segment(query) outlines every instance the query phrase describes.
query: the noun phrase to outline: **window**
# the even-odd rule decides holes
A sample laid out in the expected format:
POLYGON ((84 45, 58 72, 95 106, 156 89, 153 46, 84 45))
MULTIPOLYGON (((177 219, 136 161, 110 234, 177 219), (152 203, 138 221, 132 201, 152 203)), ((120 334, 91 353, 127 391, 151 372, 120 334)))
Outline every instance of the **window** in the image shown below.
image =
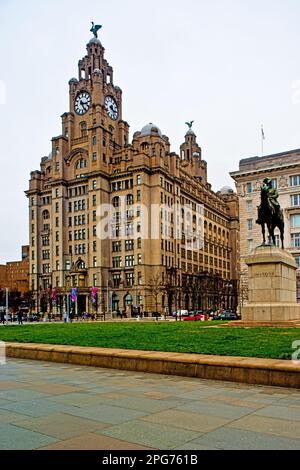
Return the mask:
POLYGON ((129 205, 129 206, 134 204, 134 198, 132 194, 128 194, 130 195, 127 195, 126 200, 126 204, 129 205))
POLYGON ((300 256, 296 256, 295 259, 296 263, 298 268, 300 268, 300 256))
POLYGON ((96 211, 93 211, 92 218, 93 216, 93 222, 96 222, 96 211))
POLYGON ((141 177, 142 176, 138 175, 136 181, 137 186, 140 186, 141 184, 141 177))
POLYGON ((113 260, 113 268, 120 268, 121 266, 121 257, 113 257, 112 262, 113 260))
POLYGON ((56 242, 60 241, 59 240, 59 233, 60 232, 56 231, 56 235, 55 239, 56 237, 56 242))
POLYGON ((46 211, 43 211, 42 216, 44 221, 45 220, 50 219, 50 214, 48 210, 44 210, 46 211))
POLYGON ((291 220, 290 224, 291 222, 291 228, 300 228, 300 214, 292 214, 290 220, 291 220))
POLYGON ((252 212, 253 208, 253 201, 251 200, 247 201, 246 204, 247 212, 252 212))
POLYGON ((300 233, 296 233, 291 235, 291 239, 292 247, 298 247, 296 248, 300 247, 300 233))
POLYGON ((247 183, 246 186, 246 193, 250 194, 251 193, 253 192, 253 187, 251 182, 249 183, 247 183))
POLYGON ((113 207, 115 208, 119 208, 120 204, 120 198, 118 197, 114 197, 112 201, 113 207))
POLYGON ((248 248, 249 254, 253 249, 253 239, 249 239, 248 242, 248 248))
POLYGON ((59 256, 59 246, 56 246, 56 256, 59 256))
POLYGON ((95 255, 93 258, 93 266, 94 268, 97 267, 97 258, 95 255))
POLYGON ((290 186, 300 186, 300 175, 294 175, 296 176, 291 176, 290 179, 290 186))
POLYGON ((140 202, 141 200, 141 192, 139 189, 137 192, 137 201, 140 202))
POLYGON ((96 252, 97 250, 97 242, 95 241, 93 241, 93 252, 96 252))
POLYGON ((298 206, 300 206, 300 194, 295 194, 297 195, 292 195, 291 198, 291 204, 293 207, 298 206))
POLYGON ((114 288, 119 288, 121 283, 121 275, 119 274, 114 274, 113 277, 113 284, 114 288))
POLYGON ((93 286, 96 287, 98 283, 97 278, 97 274, 93 274, 93 286))
POLYGON ((277 189, 278 186, 277 179, 276 180, 275 178, 271 180, 272 187, 273 189, 277 189))
POLYGON ((96 206, 96 195, 93 195, 92 201, 92 205, 95 206, 96 206))
POLYGON ((87 167, 87 161, 85 159, 81 159, 77 162, 76 167, 76 169, 82 169, 87 167))
POLYGON ((55 197, 58 198, 59 196, 59 189, 56 189, 55 192, 55 197))
POLYGON ((71 262, 72 261, 68 260, 66 262, 66 270, 69 271, 71 270, 71 262))
POLYGON ((97 142, 97 140, 96 136, 93 136, 92 142, 93 144, 93 146, 95 146, 97 142))
POLYGON ((248 219, 247 222, 247 227, 248 231, 252 231, 253 229, 253 219, 248 219))
POLYGON ((97 153, 95 152, 93 152, 92 159, 92 161, 95 161, 93 162, 97 161, 97 153))
POLYGON ((57 201, 55 204, 55 212, 58 213, 59 211, 59 204, 57 201))
POLYGON ((125 250, 128 251, 133 251, 134 249, 134 240, 126 240, 125 243, 125 250))
POLYGON ((97 235, 97 230, 96 226, 93 226, 93 236, 96 237, 97 235))
MULTIPOLYGON (((134 273, 126 273, 126 283, 128 287, 130 287, 134 286, 134 273)), ((132 303, 132 299, 131 297, 131 301, 130 305, 132 303)), ((129 298, 128 301, 129 303, 129 298)), ((127 297, 129 297, 128 295, 127 297)))
POLYGON ((122 245, 121 241, 117 241, 112 243, 112 249, 113 253, 118 253, 122 251, 122 245))
POLYGON ((92 185, 92 189, 95 190, 97 189, 97 181, 95 180, 93 180, 92 185))
POLYGON ((59 219, 57 216, 56 219, 55 225, 58 229, 59 225, 59 219))
POLYGON ((138 254, 138 265, 142 265, 142 254, 138 254))
POLYGON ((142 274, 140 271, 138 274, 138 286, 142 286, 142 274))
POLYGON ((137 248, 140 249, 142 248, 142 240, 143 239, 139 238, 137 240, 137 248))
POLYGON ((60 168, 60 166, 59 162, 56 162, 55 167, 56 172, 58 172, 60 168))
POLYGON ((125 259, 125 267, 133 267, 134 265, 134 256, 132 255, 128 255, 130 256, 126 256, 125 259))

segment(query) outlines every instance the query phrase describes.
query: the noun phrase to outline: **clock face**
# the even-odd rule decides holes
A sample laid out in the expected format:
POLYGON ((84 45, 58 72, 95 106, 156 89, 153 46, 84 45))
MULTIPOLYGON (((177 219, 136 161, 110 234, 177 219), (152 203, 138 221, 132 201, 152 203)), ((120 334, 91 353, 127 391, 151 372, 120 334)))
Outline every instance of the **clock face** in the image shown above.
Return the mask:
POLYGON ((91 105, 91 97, 89 93, 84 91, 78 94, 75 100, 74 106, 75 112, 79 115, 84 115, 89 109, 91 105))
POLYGON ((117 120, 119 115, 118 106, 114 98, 110 96, 107 96, 105 99, 105 107, 107 111, 108 115, 111 119, 115 121, 117 120))

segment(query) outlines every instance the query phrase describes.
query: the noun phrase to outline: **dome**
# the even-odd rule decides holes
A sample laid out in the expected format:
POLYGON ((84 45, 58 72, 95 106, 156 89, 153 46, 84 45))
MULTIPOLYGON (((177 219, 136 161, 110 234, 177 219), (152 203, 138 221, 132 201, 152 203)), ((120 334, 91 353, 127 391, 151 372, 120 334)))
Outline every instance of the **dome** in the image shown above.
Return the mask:
POLYGON ((52 151, 51 151, 48 156, 47 158, 48 160, 52 160, 52 151))
POLYGON ((190 135, 195 136, 195 135, 194 131, 190 128, 187 132, 186 134, 187 136, 190 135))
POLYGON ((69 81, 69 84, 76 83, 78 83, 78 80, 77 79, 73 77, 73 79, 72 77, 69 81))
POLYGON ((96 38, 92 38, 89 42, 88 45, 94 45, 92 44, 96 45, 100 45, 101 47, 101 43, 100 40, 96 38))
POLYGON ((162 133, 160 129, 155 124, 151 123, 148 124, 142 128, 141 132, 141 136, 145 136, 150 135, 153 133, 158 133, 159 136, 162 137, 162 133))
POLYGON ((220 193, 223 195, 229 194, 233 194, 234 192, 235 191, 231 188, 232 187, 226 186, 222 188, 221 187, 220 193))
POLYGON ((100 69, 99 68, 95 68, 94 70, 94 74, 101 75, 102 75, 102 73, 100 69))

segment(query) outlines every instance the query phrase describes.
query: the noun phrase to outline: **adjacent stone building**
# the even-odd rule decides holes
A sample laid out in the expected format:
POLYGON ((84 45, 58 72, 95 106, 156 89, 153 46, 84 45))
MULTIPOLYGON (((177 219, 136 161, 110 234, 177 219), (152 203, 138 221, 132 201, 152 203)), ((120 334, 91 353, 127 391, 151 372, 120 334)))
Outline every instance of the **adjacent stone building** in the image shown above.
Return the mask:
POLYGON ((0 288, 3 289, 7 288, 11 291, 16 291, 23 295, 28 292, 29 288, 29 246, 22 246, 22 261, 9 262, 5 265, 0 265, 0 288))
MULTIPOLYGON (((256 224, 257 216, 257 208, 260 204, 260 191, 264 180, 267 176, 273 180, 273 184, 279 191, 279 200, 284 212, 285 224, 285 248, 294 256, 299 268, 298 277, 300 272, 300 149, 289 151, 262 157, 257 157, 245 159, 240 161, 239 170, 230 174, 235 181, 239 199, 240 215, 240 243, 241 265, 241 285, 247 289, 247 267, 244 260, 254 248, 262 243, 261 227, 256 224)), ((276 236, 277 243, 279 247, 279 232, 277 229, 276 236)), ((300 298, 300 292, 298 288, 298 298, 300 298)))
POLYGON ((92 38, 87 45, 87 55, 79 61, 78 78, 72 78, 69 83, 70 110, 62 115, 62 134, 52 139, 52 150, 48 157, 42 158, 40 170, 31 172, 28 192, 30 228, 30 288, 36 292, 37 310, 40 297, 52 294, 57 310, 65 309, 72 290, 77 298, 74 307, 77 312, 90 311, 125 311, 131 315, 138 311, 149 312, 165 312, 168 308, 200 308, 229 303, 233 305, 239 271, 239 244, 238 198, 230 188, 225 188, 216 195, 207 181, 207 166, 193 130, 189 128, 178 155, 170 152, 170 141, 153 122, 146 125, 129 140, 129 124, 123 119, 122 91, 114 82, 113 70, 105 58, 104 48, 98 39, 92 38))

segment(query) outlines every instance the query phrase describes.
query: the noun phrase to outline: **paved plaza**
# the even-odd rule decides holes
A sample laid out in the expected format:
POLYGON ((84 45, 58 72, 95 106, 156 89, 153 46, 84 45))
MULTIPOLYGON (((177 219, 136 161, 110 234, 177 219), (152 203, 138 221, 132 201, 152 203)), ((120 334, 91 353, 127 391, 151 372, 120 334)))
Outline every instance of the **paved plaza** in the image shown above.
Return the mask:
POLYGON ((10 360, 0 367, 0 449, 115 450, 151 450, 270 449, 300 449, 300 392, 293 389, 274 388, 221 382, 102 369, 24 360, 10 360))

